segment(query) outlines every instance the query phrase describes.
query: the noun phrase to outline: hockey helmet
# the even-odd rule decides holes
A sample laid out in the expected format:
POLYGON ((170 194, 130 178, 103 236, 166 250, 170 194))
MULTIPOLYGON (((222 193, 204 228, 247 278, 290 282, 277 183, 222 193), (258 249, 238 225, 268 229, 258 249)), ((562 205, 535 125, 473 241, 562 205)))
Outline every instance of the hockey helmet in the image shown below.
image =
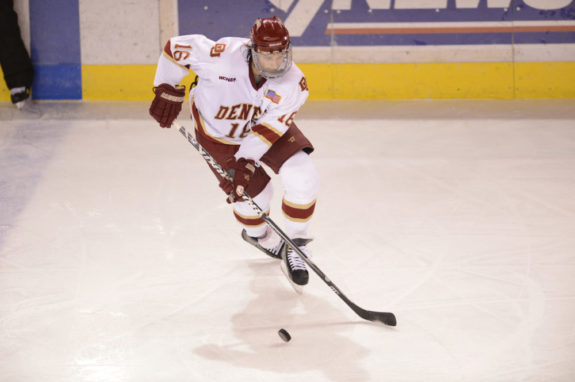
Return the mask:
POLYGON ((267 18, 258 18, 252 27, 250 35, 252 57, 254 65, 257 71, 267 78, 274 78, 279 77, 287 72, 291 66, 292 62, 291 43, 288 30, 280 19, 276 16, 267 18))

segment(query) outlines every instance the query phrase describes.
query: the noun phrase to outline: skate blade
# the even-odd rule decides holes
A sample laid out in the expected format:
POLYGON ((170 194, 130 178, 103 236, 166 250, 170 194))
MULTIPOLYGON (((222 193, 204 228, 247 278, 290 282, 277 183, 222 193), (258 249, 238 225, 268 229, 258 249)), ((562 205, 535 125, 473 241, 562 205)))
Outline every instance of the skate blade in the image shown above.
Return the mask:
POLYGON ((293 282, 289 276, 289 273, 286 266, 284 261, 282 260, 280 263, 280 267, 283 273, 291 285, 295 292, 299 294, 303 294, 303 286, 297 284, 293 282))
POLYGON ((278 253, 278 254, 274 254, 268 251, 264 248, 259 245, 260 244, 256 242, 248 236, 246 231, 243 229, 241 234, 242 238, 248 243, 252 245, 264 253, 268 256, 275 259, 280 259, 281 261, 281 254, 280 256, 281 249, 278 253))

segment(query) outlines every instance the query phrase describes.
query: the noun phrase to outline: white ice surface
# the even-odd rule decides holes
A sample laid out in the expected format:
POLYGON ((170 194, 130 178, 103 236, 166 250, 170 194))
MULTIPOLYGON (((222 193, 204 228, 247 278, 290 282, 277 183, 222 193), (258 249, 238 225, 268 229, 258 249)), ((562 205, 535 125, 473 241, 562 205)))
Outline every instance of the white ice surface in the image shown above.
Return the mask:
MULTIPOLYGON (((0 105, 0 382, 305 381, 575 381, 575 105, 575 101, 426 102, 399 103, 322 103, 307 105, 297 123, 317 146, 313 157, 323 180, 312 227, 314 261, 350 299, 366 309, 396 312, 399 326, 391 328, 361 320, 313 273, 303 295, 294 294, 277 264, 246 244, 214 177, 194 149, 174 130, 161 129, 146 115, 145 104, 41 104, 42 118, 21 116, 5 104, 0 105), (284 327, 294 339, 284 344, 276 332, 284 327)), ((281 187, 277 182, 272 217, 280 222, 281 187)))

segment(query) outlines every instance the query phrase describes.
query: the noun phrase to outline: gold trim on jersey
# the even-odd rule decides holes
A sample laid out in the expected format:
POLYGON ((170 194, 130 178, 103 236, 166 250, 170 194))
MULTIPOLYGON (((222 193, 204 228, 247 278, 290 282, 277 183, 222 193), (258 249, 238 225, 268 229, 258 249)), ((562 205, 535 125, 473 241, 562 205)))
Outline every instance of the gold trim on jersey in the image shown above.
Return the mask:
POLYGON ((163 56, 169 60, 173 63, 177 65, 183 69, 188 70, 190 69, 179 63, 172 57, 167 53, 164 50, 163 52, 163 56))
POLYGON ((261 123, 252 127, 251 133, 253 134, 263 141, 266 145, 271 146, 279 139, 280 139, 283 133, 269 124, 265 123, 261 123))

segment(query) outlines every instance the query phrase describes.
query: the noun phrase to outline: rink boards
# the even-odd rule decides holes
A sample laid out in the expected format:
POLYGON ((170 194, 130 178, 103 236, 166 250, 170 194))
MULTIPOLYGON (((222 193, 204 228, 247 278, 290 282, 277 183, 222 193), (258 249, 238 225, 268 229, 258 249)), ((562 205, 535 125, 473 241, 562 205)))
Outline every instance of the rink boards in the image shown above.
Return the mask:
MULTIPOLYGON (((143 0, 133 4, 103 0, 98 2, 54 0, 48 3, 37 0, 29 0, 31 49, 37 75, 34 90, 36 99, 150 100, 155 64, 166 38, 175 34, 202 33, 213 39, 225 36, 247 36, 253 20, 259 16, 279 16, 289 28, 294 46, 294 58, 305 73, 311 90, 310 99, 401 99, 424 98, 558 98, 575 97, 575 3, 569 0, 381 0, 234 1, 232 10, 227 0, 212 0, 208 2, 143 0)), ((0 93, 1 99, 8 99, 4 88, 0 93)))

